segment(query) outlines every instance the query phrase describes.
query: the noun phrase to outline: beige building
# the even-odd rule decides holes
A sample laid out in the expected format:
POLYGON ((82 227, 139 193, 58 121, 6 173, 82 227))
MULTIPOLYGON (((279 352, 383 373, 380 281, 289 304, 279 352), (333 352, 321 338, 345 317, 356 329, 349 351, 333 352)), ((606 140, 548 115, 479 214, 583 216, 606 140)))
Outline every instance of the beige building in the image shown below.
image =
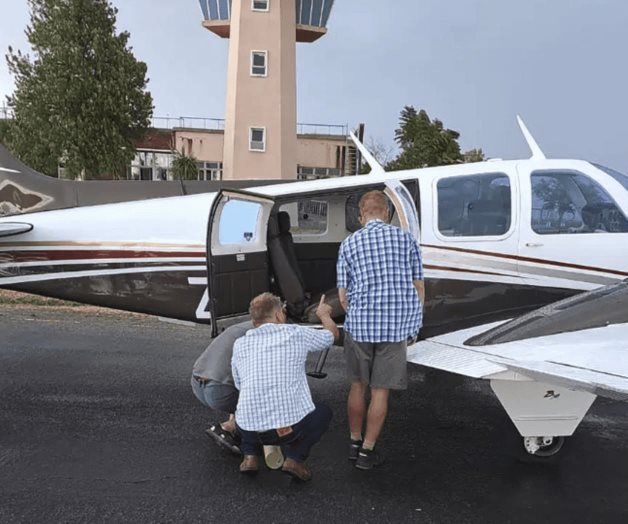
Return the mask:
MULTIPOLYGON (((155 118, 152 129, 136 144, 137 152, 128 172, 128 178, 136 180, 173 180, 171 166, 176 152, 194 157, 198 164, 198 180, 225 180, 223 157, 225 135, 223 130, 225 126, 224 120, 204 118, 155 118)), ((356 151, 352 143, 347 139, 348 131, 347 125, 305 124, 297 124, 295 129, 296 145, 296 164, 289 179, 308 179, 355 175, 357 162, 356 151)), ((266 179, 275 178, 266 175, 264 170, 254 166, 236 178, 241 179, 266 179)))

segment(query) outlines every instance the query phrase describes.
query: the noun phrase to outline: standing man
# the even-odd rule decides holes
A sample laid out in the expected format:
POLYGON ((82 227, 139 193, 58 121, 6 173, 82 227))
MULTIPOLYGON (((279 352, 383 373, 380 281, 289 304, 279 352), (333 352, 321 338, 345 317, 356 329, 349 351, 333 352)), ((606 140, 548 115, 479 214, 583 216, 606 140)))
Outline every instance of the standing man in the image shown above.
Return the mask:
POLYGON ((264 293, 251 300, 249 312, 255 328, 235 342, 232 364, 233 377, 240 394, 235 417, 238 430, 242 438, 240 446, 244 457, 239 470, 244 473, 258 472, 262 445, 282 446, 286 459, 282 467, 283 471, 302 481, 311 480, 312 474, 305 462, 313 445, 318 442, 328 427, 332 416, 330 408, 321 403, 313 403, 305 371, 306 359, 309 352, 326 350, 338 336, 337 328, 331 317, 331 306, 325 304, 323 295, 316 312, 324 328, 319 330, 286 323, 286 312, 280 299, 270 293, 264 293))
POLYGON ((337 283, 340 301, 346 312, 344 349, 349 380, 351 384, 348 400, 348 414, 351 440, 348 459, 356 461, 356 467, 365 470, 381 464, 384 457, 374 449, 387 414, 390 389, 407 389, 407 338, 417 334, 422 320, 421 304, 425 298, 422 265, 419 246, 411 234, 389 224, 389 210, 387 197, 381 191, 370 191, 361 198, 359 205, 361 229, 342 242, 337 265, 337 283), (367 385, 372 391, 367 413, 365 395, 367 385), (366 431, 363 440, 361 431, 366 413, 366 431))
POLYGON ((191 384, 194 394, 201 403, 209 408, 229 414, 229 419, 221 424, 217 423, 210 426, 207 432, 217 443, 239 454, 234 415, 238 400, 239 393, 235 386, 231 370, 231 363, 234 344, 236 340, 245 335, 248 330, 253 329, 253 323, 246 321, 229 327, 213 340, 197 360, 194 365, 192 375, 191 384))

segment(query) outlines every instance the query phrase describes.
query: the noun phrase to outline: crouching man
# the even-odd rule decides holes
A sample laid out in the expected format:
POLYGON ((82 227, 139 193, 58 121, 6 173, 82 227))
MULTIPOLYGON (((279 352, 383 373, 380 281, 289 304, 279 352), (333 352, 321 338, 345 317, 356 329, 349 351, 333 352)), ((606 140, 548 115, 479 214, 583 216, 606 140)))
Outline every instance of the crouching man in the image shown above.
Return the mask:
POLYGON ((247 321, 228 328, 215 338, 194 364, 191 382, 193 393, 203 405, 217 411, 228 413, 229 419, 221 423, 216 422, 207 429, 207 433, 220 445, 229 449, 234 453, 240 453, 236 431, 234 415, 238 400, 239 393, 234 384, 231 369, 231 363, 234 344, 237 339, 244 336, 247 331, 253 328, 252 322, 247 321))
POLYGON ((327 305, 322 297, 316 312, 324 328, 319 330, 286 323, 286 312, 279 298, 269 293, 264 293, 251 300, 249 311, 254 328, 235 342, 232 363, 232 369, 235 385, 240 391, 235 418, 241 438, 240 448, 244 456, 239 470, 244 473, 253 473, 258 470, 263 445, 282 446, 286 459, 281 470, 300 480, 311 480, 312 474, 305 462, 313 445, 318 442, 328 428, 332 415, 330 408, 321 403, 313 403, 305 371, 306 359, 309 352, 326 350, 338 336, 337 328, 331 317, 331 306, 327 305))

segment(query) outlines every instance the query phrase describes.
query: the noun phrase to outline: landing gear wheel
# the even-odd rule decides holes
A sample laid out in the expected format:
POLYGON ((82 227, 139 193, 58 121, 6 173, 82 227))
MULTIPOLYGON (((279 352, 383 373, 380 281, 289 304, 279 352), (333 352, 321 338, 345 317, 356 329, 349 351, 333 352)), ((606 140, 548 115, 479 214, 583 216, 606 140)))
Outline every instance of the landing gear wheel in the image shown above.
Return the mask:
POLYGON ((565 439, 562 435, 558 437, 524 437, 524 447, 528 453, 537 457, 550 457, 558 453, 564 444, 565 439))

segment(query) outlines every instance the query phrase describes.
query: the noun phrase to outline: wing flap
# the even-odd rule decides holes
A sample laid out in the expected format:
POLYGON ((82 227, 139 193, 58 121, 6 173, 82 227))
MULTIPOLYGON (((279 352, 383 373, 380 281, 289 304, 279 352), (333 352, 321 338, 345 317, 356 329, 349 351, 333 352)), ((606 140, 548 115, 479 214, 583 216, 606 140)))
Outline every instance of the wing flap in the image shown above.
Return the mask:
POLYGON ((482 378, 507 370, 506 366, 487 359, 487 355, 468 349, 454 347, 431 340, 423 340, 413 345, 408 348, 408 361, 417 364, 474 378, 482 378))

